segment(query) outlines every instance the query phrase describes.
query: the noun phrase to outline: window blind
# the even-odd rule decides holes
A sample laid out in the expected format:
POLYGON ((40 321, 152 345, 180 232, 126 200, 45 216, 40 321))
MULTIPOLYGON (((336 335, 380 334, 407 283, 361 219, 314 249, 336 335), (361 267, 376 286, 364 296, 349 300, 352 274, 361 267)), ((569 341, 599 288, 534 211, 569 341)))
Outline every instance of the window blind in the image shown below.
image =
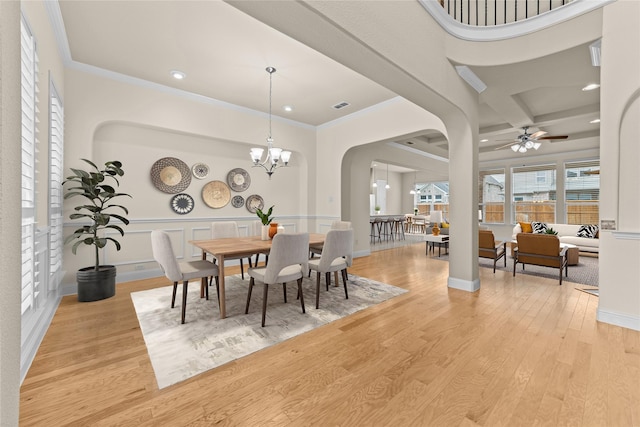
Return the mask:
POLYGON ((37 89, 38 62, 34 37, 23 18, 21 22, 21 93, 22 125, 21 134, 22 160, 21 171, 22 175, 21 184, 22 195, 21 199, 22 213, 22 241, 21 245, 22 259, 22 306, 21 310, 23 314, 33 307, 35 297, 37 296, 39 279, 35 273, 36 264, 35 255, 35 189, 36 179, 35 175, 36 165, 37 123, 38 104, 37 89))
MULTIPOLYGON (((53 82, 50 82, 50 89, 49 158, 49 225, 50 231, 49 240, 49 274, 51 278, 54 278, 57 272, 61 270, 62 266, 63 238, 63 197, 62 186, 63 178, 64 113, 63 105, 53 82)), ((57 283, 50 281, 50 287, 57 287, 57 283)))

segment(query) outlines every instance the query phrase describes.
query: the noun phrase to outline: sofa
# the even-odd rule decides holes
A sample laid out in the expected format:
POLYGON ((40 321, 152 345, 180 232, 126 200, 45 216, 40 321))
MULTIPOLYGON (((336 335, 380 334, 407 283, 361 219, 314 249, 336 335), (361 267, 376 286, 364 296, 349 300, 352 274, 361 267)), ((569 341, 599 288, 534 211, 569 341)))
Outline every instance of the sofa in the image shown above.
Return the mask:
MULTIPOLYGON (((567 224, 554 224, 548 223, 545 225, 549 228, 553 228, 558 234, 557 235, 561 243, 573 244, 577 246, 580 252, 599 253, 599 239, 597 233, 595 238, 584 237, 580 237, 577 235, 581 228, 581 225, 567 224)), ((512 240, 515 241, 518 233, 522 233, 523 229, 521 223, 517 223, 513 229, 512 240)), ((526 227, 527 223, 523 223, 526 227)))

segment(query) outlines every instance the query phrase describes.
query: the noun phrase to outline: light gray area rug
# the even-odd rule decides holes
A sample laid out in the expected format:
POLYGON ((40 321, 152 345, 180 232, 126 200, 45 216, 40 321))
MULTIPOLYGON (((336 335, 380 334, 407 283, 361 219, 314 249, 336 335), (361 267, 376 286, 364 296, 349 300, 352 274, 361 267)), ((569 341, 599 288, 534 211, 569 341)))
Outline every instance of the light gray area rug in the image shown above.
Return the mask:
POLYGON ((260 327, 263 287, 262 283, 257 283, 253 290, 249 314, 244 315, 249 279, 241 280, 240 275, 225 277, 227 319, 220 319, 215 286, 210 287, 210 300, 200 299, 200 283, 193 282, 189 285, 185 324, 180 323, 182 284, 178 286, 175 308, 170 309, 172 286, 131 293, 131 295, 158 384, 161 389, 254 352, 283 341, 407 292, 400 288, 353 275, 349 275, 348 287, 349 299, 345 299, 344 287, 331 286, 327 293, 323 277, 321 284, 319 309, 315 310, 315 274, 311 279, 305 278, 302 285, 307 314, 302 314, 299 300, 296 299, 297 282, 287 283, 287 304, 284 303, 282 285, 270 285, 265 328, 260 327))

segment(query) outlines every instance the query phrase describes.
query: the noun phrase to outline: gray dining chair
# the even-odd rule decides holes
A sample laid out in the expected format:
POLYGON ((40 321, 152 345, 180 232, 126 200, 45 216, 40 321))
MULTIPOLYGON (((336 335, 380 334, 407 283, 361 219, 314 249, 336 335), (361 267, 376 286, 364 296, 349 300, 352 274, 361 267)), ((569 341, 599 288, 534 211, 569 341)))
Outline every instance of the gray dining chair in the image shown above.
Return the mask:
MULTIPOLYGON (((331 223, 330 230, 343 230, 352 228, 352 223, 349 221, 344 221, 336 220, 331 223)), ((316 254, 320 255, 322 252, 322 245, 317 246, 310 246, 310 257, 313 258, 316 254)))
MULTIPOLYGON (((224 221, 222 222, 211 222, 211 235, 212 239, 227 238, 235 238, 239 237, 239 230, 236 221, 224 221)), ((225 261, 230 260, 239 260, 240 264, 241 272, 241 276, 244 281, 244 269, 243 260, 245 257, 241 256, 228 256, 230 257, 225 257, 225 261)), ((246 257, 248 261, 250 267, 252 266, 252 262, 251 257, 246 257)), ((216 263, 215 257, 213 262, 216 263)))
POLYGON ((257 267, 249 268, 248 273, 251 278, 249 285, 245 314, 248 314, 252 292, 256 279, 264 284, 263 293, 262 316, 261 327, 265 326, 266 312, 269 284, 283 283, 284 302, 287 303, 286 287, 286 283, 297 279, 298 287, 298 295, 301 303, 302 313, 306 313, 303 299, 302 286, 303 273, 308 270, 309 233, 287 234, 282 234, 278 233, 273 237, 272 244, 267 265, 264 267, 257 267))
POLYGON ((181 319, 181 323, 185 324, 187 298, 188 284, 189 280, 196 279, 204 279, 206 299, 208 300, 208 279, 215 276, 219 302, 218 271, 218 266, 209 261, 204 260, 186 261, 178 262, 173 249, 169 236, 165 231, 159 230, 155 230, 151 232, 152 251, 154 259, 159 263, 162 270, 166 277, 173 282, 173 291, 171 303, 171 308, 175 308, 175 302, 178 282, 183 281, 181 319))
POLYGON ((341 272, 343 280, 345 293, 345 298, 348 299, 348 294, 347 285, 348 277, 347 268, 352 265, 353 241, 353 229, 346 230, 330 230, 327 234, 320 258, 309 260, 309 269, 317 272, 316 283, 316 309, 319 308, 320 280, 321 273, 325 273, 326 287, 329 292, 331 272, 341 272))

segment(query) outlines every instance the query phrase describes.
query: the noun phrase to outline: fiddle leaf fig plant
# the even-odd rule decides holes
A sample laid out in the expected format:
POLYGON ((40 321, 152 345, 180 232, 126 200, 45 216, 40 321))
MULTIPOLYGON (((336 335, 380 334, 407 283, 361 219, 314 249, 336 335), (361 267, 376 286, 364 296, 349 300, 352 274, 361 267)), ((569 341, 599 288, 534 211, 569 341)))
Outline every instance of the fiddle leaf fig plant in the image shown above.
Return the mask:
POLYGON ((82 244, 95 247, 95 271, 99 271, 99 249, 104 248, 109 241, 115 244, 117 251, 121 249, 120 243, 112 237, 103 237, 103 231, 108 229, 117 231, 123 237, 124 231, 121 226, 111 223, 111 219, 117 219, 125 225, 129 225, 129 220, 122 213, 129 215, 128 209, 124 206, 113 203, 113 199, 123 197, 132 197, 128 194, 116 192, 116 189, 119 185, 118 177, 124 176, 121 161, 108 161, 102 170, 94 163, 86 159, 80 159, 92 167, 88 171, 71 168, 73 175, 67 177, 62 184, 71 184, 64 196, 65 200, 74 197, 81 197, 85 203, 74 208, 75 212, 69 215, 70 219, 90 221, 90 225, 84 225, 77 229, 70 235, 65 238, 65 244, 75 241, 72 247, 72 253, 76 254, 77 248, 82 244))
POLYGON ((256 209, 256 213, 257 215, 260 219, 262 223, 262 225, 269 225, 275 217, 271 216, 274 206, 275 205, 272 205, 265 214, 260 208, 256 209))

